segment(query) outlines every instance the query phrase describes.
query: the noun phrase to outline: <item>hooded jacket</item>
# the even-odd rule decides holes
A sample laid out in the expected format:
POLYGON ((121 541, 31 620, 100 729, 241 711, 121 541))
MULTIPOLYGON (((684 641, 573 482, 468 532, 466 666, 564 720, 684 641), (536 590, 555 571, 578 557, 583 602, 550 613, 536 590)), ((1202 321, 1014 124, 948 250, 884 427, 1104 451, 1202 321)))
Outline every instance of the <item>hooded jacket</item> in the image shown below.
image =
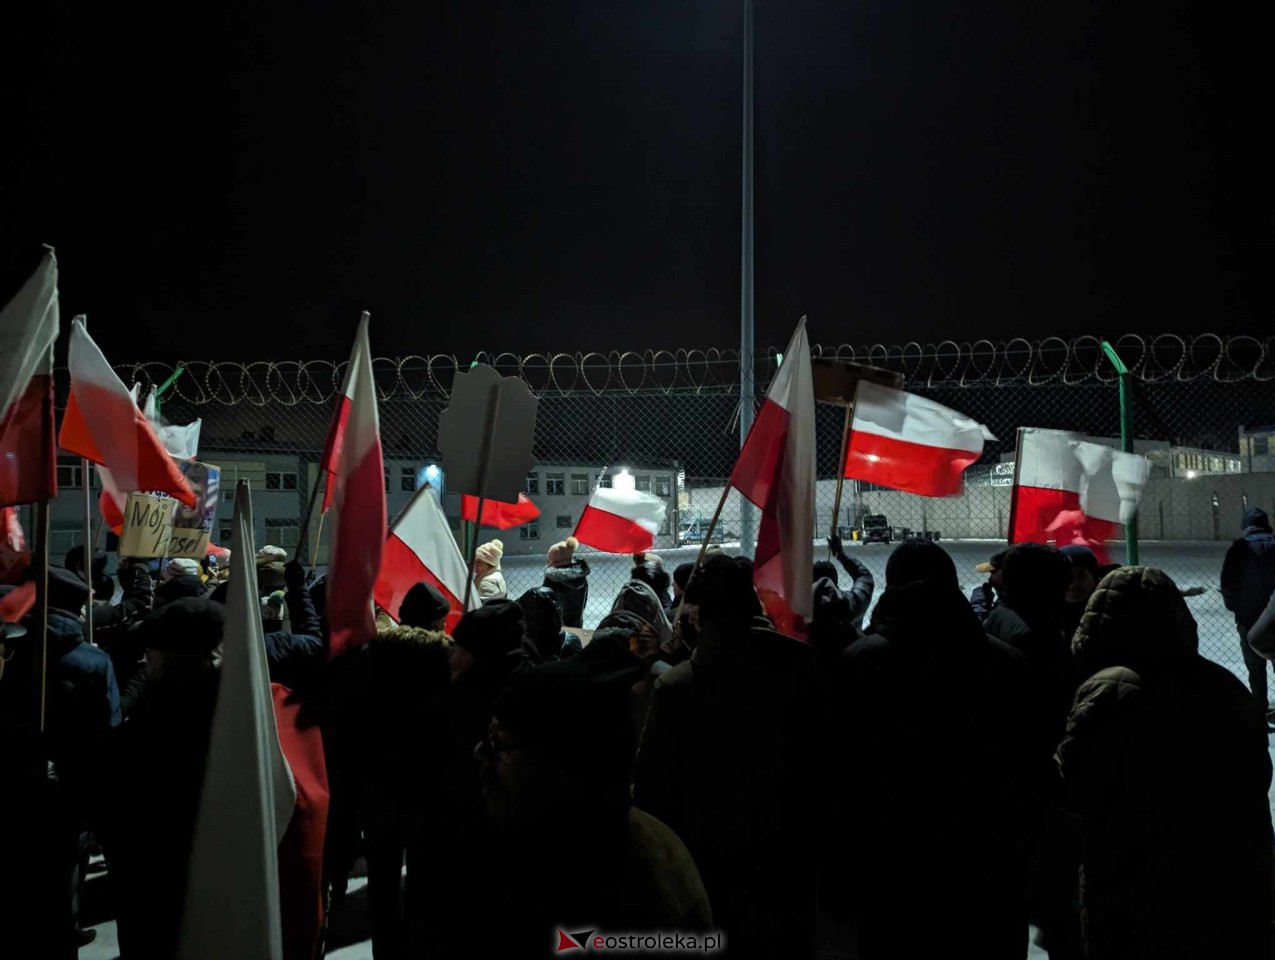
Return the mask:
POLYGON ((562 620, 565 627, 583 628, 583 618, 588 599, 588 578, 590 571, 588 563, 581 559, 573 559, 569 565, 557 566, 546 566, 544 574, 544 586, 554 590, 559 596, 562 606, 562 620))
POLYGON ((1089 678, 1080 685, 1056 758, 1071 808, 1083 819, 1081 908, 1086 954, 1092 960, 1137 960, 1155 957, 1258 957, 1270 955, 1272 829, 1268 795, 1272 771, 1263 711, 1232 673, 1198 655, 1197 626, 1173 581, 1159 569, 1128 566, 1106 576, 1092 596, 1073 641, 1073 655, 1089 678))
POLYGON ((1234 613, 1237 626, 1246 630, 1255 624, 1275 590, 1275 539, 1266 513, 1258 508, 1245 512, 1243 523, 1243 536, 1232 543, 1224 559, 1221 576, 1221 591, 1226 608, 1234 613))

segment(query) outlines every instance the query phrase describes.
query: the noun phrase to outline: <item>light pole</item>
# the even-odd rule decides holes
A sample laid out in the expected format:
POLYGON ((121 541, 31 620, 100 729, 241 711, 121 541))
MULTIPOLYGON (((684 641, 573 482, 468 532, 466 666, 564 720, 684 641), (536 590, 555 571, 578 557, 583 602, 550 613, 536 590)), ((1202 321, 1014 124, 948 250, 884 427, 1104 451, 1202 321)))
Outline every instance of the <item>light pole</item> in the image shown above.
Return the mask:
MULTIPOLYGON (((740 447, 745 443, 753 421, 755 388, 754 383, 754 273, 753 157, 753 0, 744 0, 743 102, 741 266, 740 383, 740 447)), ((754 550, 754 507, 748 500, 741 498, 740 528, 740 555, 752 558, 754 550)))

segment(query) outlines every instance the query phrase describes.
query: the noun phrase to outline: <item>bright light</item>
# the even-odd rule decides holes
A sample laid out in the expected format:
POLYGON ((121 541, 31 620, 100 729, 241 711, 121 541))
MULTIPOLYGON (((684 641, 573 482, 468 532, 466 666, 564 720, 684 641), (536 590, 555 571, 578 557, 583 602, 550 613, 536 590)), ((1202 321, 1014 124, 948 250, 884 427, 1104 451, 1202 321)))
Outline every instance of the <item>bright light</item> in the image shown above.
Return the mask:
POLYGON ((427 480, 432 481, 437 479, 440 471, 436 464, 428 464, 425 469, 425 476, 427 480))
POLYGON ((868 460, 872 462, 878 462, 882 460, 881 456, 874 454, 866 454, 865 457, 868 460))
POLYGON ((631 491, 635 491, 635 479, 629 472, 627 468, 621 468, 619 472, 612 477, 612 484, 614 489, 631 491))
POLYGON ((1188 480, 1194 480, 1197 476, 1197 472, 1194 470, 1188 470, 1185 475, 1188 480))

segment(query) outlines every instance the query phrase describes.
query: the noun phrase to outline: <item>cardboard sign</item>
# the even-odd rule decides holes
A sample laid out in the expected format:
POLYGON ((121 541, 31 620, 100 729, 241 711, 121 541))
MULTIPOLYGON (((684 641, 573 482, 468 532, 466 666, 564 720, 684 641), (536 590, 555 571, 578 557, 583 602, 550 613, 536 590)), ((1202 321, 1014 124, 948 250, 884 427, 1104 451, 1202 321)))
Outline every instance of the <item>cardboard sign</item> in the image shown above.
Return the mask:
POLYGON ((528 472, 533 468, 532 446, 535 430, 538 402, 525 381, 514 377, 502 377, 488 364, 476 364, 468 371, 455 377, 448 408, 440 415, 437 442, 446 469, 449 488, 457 492, 510 503, 516 502, 528 472))
POLYGON ((120 556, 144 558, 175 557, 202 559, 207 553, 219 499, 220 467, 188 460, 179 465, 196 496, 196 506, 188 507, 163 494, 129 492, 125 508, 125 519, 118 549, 120 556))
POLYGON ((125 520, 118 550, 121 557, 154 558, 167 556, 173 530, 173 516, 177 500, 163 495, 133 492, 128 494, 125 509, 125 520))

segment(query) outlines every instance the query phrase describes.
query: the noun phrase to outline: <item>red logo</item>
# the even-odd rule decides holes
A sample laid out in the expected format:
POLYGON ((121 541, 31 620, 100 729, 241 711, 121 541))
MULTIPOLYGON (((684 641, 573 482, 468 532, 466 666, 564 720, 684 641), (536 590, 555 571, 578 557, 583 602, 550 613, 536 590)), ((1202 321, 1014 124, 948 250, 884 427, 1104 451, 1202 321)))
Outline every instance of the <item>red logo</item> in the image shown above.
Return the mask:
POLYGON ((570 934, 558 929, 559 941, 556 952, 561 952, 581 949, 586 949, 586 945, 590 936, 595 932, 591 930, 570 934))

